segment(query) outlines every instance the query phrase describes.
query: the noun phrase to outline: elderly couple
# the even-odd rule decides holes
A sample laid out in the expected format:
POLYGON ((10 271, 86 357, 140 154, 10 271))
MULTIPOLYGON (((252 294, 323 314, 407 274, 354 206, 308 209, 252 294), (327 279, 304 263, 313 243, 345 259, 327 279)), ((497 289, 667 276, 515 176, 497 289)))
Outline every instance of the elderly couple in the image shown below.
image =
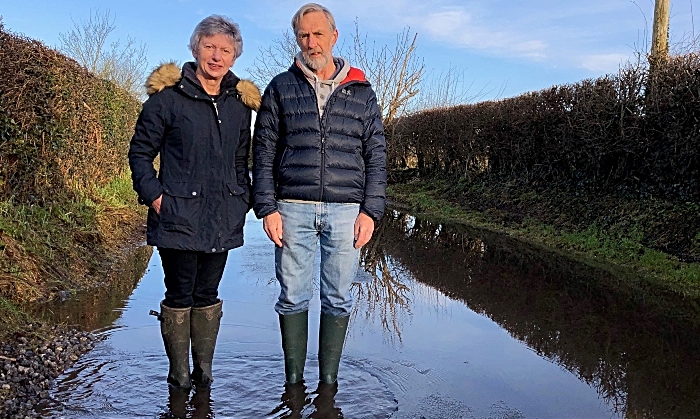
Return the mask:
POLYGON ((331 54, 338 37, 333 15, 322 5, 311 3, 302 6, 292 18, 292 28, 300 49, 289 69, 273 78, 262 95, 253 83, 238 78, 230 69, 243 50, 239 25, 217 14, 203 19, 195 28, 189 44, 194 60, 181 68, 166 63, 153 72, 146 83, 150 97, 143 105, 128 152, 134 188, 141 203, 148 206, 147 243, 157 247, 162 263, 166 290, 160 313, 161 332, 170 365, 167 380, 172 389, 209 388, 213 380, 212 362, 222 311, 222 301, 218 299, 218 289, 229 250, 243 245, 243 228, 246 212, 252 207, 257 217, 263 219, 264 231, 275 246, 275 271, 281 289, 275 309, 279 316, 287 384, 302 383, 307 349, 309 302, 313 295, 314 257, 318 243, 321 251, 320 284, 321 315, 318 358, 320 383, 335 384, 352 304, 350 288, 359 262, 359 249, 368 242, 385 209, 386 171, 386 146, 376 96, 362 71, 331 54), (253 185, 248 171, 252 110, 258 111, 253 138, 253 185), (159 170, 154 170, 154 160, 160 155, 159 170), (193 365, 190 370, 190 347, 193 365))

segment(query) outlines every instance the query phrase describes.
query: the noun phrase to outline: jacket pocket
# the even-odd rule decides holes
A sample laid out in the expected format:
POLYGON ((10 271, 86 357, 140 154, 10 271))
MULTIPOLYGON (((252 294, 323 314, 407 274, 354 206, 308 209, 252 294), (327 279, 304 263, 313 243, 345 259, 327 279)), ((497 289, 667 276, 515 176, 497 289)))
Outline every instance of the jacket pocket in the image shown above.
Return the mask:
POLYGON ((176 231, 188 234, 193 234, 196 232, 201 214, 201 197, 202 185, 198 183, 186 182, 164 182, 163 187, 164 192, 161 207, 160 221, 163 230, 170 231, 176 231))
POLYGON ((251 207, 250 192, 247 185, 240 185, 234 182, 228 182, 227 185, 229 196, 227 200, 227 205, 228 223, 229 231, 234 234, 240 229, 242 228, 247 212, 251 207))

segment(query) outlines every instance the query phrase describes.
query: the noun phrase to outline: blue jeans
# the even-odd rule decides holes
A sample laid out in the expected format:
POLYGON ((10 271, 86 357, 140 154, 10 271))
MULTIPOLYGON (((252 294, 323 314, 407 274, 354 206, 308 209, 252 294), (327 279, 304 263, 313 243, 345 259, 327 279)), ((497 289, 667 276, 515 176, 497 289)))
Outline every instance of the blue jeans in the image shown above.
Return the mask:
POLYGON ((283 248, 275 247, 276 276, 281 286, 281 290, 275 309, 279 314, 286 315, 309 310, 309 302, 313 295, 314 263, 317 246, 320 241, 320 296, 322 313, 338 316, 349 316, 352 308, 352 298, 350 289, 358 267, 359 259, 359 249, 354 249, 354 224, 359 212, 359 204, 335 203, 297 203, 278 201, 277 206, 282 219, 283 239, 283 248))

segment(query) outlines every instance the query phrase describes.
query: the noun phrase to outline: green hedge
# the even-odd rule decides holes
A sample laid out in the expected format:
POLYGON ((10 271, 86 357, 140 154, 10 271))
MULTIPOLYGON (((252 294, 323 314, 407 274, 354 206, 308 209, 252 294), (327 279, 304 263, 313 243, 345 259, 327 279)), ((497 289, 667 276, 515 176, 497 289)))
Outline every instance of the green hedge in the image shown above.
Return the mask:
POLYGON ((402 183, 415 176, 426 182, 445 185, 444 197, 469 210, 498 215, 496 223, 535 221, 564 233, 596 230, 624 241, 629 240, 688 261, 700 261, 700 54, 691 54, 672 58, 652 72, 643 65, 629 66, 617 74, 546 89, 503 100, 429 110, 402 118, 387 128, 391 182, 402 183))
POLYGON ((74 61, 36 41, 10 33, 0 26, 0 200, 12 197, 18 202, 42 203, 55 201, 56 196, 71 195, 77 189, 88 189, 95 185, 104 185, 125 170, 125 157, 134 122, 140 109, 140 102, 112 83, 95 77, 74 61))
POLYGON ((95 77, 73 60, 33 40, 6 31, 0 24, 0 300, 8 304, 50 298, 61 291, 89 287, 104 279, 104 273, 116 251, 142 222, 130 183, 127 159, 128 146, 141 105, 137 99, 113 83, 95 77))

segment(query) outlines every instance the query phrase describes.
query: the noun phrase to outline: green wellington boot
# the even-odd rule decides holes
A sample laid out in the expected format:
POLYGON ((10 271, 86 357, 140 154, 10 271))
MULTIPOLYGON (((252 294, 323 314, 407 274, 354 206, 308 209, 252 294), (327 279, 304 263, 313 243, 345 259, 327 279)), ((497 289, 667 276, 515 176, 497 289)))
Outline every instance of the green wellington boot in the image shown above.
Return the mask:
POLYGON ((165 306, 162 301, 160 305, 161 312, 159 318, 161 325, 161 332, 167 356, 169 360, 169 371, 167 379, 168 384, 173 387, 183 389, 187 389, 191 388, 189 365, 190 327, 190 308, 172 308, 165 306))
POLYGON ((285 362, 285 376, 287 384, 295 384, 303 381, 303 376, 307 352, 308 330, 308 311, 288 315, 279 315, 279 319, 282 338, 282 344, 285 362))
POLYGON ((222 315, 222 306, 223 302, 219 301, 218 303, 204 307, 193 307, 191 314, 191 326, 190 330, 191 338, 193 366, 192 377, 193 384, 200 389, 209 388, 213 381, 212 370, 212 362, 222 315))
POLYGON ((320 382, 328 384, 332 384, 336 382, 338 373, 339 365, 349 320, 349 316, 335 316, 322 313, 320 321, 319 342, 319 349, 318 358, 319 362, 320 382))

